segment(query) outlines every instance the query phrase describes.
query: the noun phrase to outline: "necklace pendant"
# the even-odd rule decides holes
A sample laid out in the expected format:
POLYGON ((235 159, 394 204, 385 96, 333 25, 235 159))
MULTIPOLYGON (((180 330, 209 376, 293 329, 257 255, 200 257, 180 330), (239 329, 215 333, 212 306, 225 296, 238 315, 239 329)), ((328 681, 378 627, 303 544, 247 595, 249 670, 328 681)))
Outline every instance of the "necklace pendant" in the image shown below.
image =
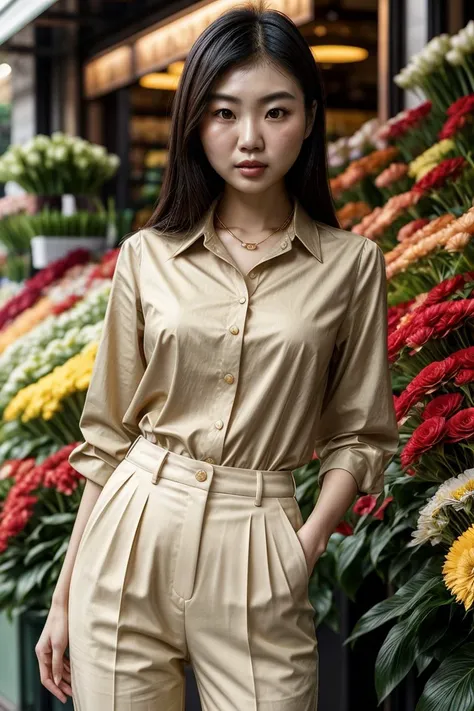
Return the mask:
POLYGON ((246 248, 248 250, 255 250, 257 247, 257 243, 242 243, 242 247, 246 248))

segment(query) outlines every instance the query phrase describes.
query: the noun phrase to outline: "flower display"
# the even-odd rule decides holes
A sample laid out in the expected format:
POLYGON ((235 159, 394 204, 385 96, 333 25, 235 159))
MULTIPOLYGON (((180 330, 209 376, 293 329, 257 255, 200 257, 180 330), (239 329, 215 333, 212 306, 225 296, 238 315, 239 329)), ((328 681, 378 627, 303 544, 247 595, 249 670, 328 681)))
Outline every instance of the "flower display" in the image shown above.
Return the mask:
POLYGON ((60 132, 55 132, 52 136, 38 135, 23 145, 12 146, 0 158, 0 182, 13 181, 19 184, 26 192, 41 196, 69 194, 80 195, 97 195, 103 183, 113 177, 119 167, 120 159, 114 154, 108 154, 104 147, 92 144, 80 138, 68 136, 60 132))

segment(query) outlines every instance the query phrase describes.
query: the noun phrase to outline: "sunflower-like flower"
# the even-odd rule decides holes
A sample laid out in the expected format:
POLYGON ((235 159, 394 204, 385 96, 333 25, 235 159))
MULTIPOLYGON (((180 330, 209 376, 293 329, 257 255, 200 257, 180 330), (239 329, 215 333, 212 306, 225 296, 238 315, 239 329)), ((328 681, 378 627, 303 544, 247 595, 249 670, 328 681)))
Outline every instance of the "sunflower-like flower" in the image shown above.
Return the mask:
POLYGON ((442 571, 445 584, 452 594, 456 597, 456 601, 462 603, 467 611, 471 608, 474 602, 474 523, 455 540, 446 556, 442 571))

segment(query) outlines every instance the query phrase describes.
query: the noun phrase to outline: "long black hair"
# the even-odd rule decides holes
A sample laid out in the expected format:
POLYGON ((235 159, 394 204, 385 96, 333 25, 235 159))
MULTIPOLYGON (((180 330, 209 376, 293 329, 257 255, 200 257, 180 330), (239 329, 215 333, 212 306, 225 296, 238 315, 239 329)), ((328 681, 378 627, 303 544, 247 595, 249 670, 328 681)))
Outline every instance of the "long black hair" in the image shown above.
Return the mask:
POLYGON ((199 135, 199 125, 214 83, 228 68, 266 61, 279 64, 300 83, 304 96, 305 108, 308 116, 314 99, 317 103, 312 133, 303 141, 300 154, 284 178, 289 195, 295 195, 312 218, 331 226, 339 228, 328 180, 324 90, 320 70, 307 43, 292 20, 283 12, 265 8, 263 0, 256 0, 225 12, 207 27, 196 40, 187 56, 172 106, 167 165, 158 201, 147 226, 168 234, 190 230, 224 188, 224 180, 210 164, 205 154, 199 135))

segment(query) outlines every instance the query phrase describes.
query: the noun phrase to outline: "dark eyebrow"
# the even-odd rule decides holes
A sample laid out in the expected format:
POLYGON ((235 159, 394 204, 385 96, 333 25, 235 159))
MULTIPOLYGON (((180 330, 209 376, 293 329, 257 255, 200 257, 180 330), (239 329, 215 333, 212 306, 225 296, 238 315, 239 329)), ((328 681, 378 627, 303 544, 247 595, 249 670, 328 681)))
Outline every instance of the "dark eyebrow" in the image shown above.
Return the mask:
MULTIPOLYGON (((262 104, 275 100, 284 99, 296 100, 296 96, 286 91, 279 91, 263 96, 257 101, 262 104)), ((209 101, 216 100, 222 100, 237 103, 239 104, 242 103, 240 98, 231 95, 217 92, 218 93, 212 93, 208 96, 209 101)))

